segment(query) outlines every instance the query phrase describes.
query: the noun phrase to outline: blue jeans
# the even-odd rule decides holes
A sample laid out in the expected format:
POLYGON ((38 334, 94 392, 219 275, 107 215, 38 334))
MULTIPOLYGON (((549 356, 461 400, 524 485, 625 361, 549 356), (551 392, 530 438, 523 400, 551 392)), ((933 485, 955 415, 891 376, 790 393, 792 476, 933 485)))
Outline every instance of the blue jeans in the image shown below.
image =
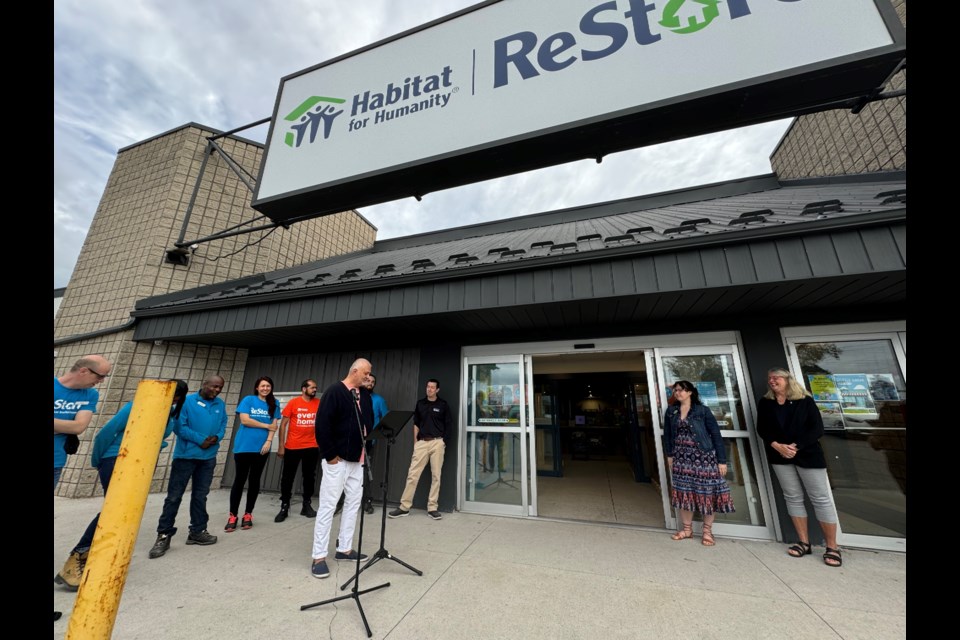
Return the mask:
MULTIPOLYGON (((72 552, 79 553, 90 549, 99 519, 101 513, 98 513, 89 524, 86 530, 80 540, 74 548, 72 552)), ((116 457, 107 457, 102 460, 97 472, 105 495, 117 460, 116 457)))
POLYGON ((192 479, 192 490, 190 504, 190 521, 189 532, 198 533, 206 530, 208 521, 206 506, 207 496, 211 486, 217 459, 195 459, 175 458, 172 463, 167 495, 157 529, 158 534, 174 535, 177 530, 174 523, 188 482, 192 479))
POLYGON ((54 492, 58 483, 64 467, 54 467, 53 472, 53 478, 54 492))

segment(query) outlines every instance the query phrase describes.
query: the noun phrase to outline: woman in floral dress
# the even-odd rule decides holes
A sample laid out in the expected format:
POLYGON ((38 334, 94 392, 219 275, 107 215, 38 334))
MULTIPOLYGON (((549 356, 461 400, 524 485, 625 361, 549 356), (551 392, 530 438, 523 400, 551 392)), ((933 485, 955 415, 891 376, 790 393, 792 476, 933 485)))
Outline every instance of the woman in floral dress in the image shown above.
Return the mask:
POLYGON ((672 480, 671 505, 678 510, 682 527, 671 539, 682 540, 693 537, 692 524, 694 513, 701 513, 703 518, 702 544, 709 547, 715 544, 712 527, 716 513, 730 513, 735 511, 729 487, 725 479, 727 468, 726 452, 718 424, 711 410, 702 404, 696 387, 690 381, 682 380, 673 384, 673 395, 676 401, 665 411, 663 443, 672 480))

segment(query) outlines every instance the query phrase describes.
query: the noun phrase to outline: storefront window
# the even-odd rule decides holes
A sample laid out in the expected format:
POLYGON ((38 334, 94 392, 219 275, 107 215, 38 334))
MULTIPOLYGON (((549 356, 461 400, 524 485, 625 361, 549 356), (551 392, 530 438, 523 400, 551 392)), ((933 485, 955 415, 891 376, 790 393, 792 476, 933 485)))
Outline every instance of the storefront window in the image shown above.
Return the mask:
POLYGON ((906 384, 891 339, 865 339, 826 342, 799 342, 795 345, 804 384, 813 395, 823 418, 825 434, 821 441, 826 457, 828 472, 843 533, 906 538, 906 384))

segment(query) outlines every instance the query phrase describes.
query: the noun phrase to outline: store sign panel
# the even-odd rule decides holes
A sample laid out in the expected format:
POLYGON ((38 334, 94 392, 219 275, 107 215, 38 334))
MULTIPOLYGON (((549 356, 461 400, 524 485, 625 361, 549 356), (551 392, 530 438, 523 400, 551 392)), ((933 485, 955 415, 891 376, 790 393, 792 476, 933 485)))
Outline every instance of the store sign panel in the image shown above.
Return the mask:
POLYGON ((882 0, 616 0, 601 2, 595 0, 503 0, 484 4, 282 80, 253 205, 278 220, 327 213, 586 157, 596 157, 618 150, 810 110, 812 100, 857 96, 879 85, 905 52, 901 30, 882 0), (716 112, 721 96, 736 106, 736 113, 716 112))

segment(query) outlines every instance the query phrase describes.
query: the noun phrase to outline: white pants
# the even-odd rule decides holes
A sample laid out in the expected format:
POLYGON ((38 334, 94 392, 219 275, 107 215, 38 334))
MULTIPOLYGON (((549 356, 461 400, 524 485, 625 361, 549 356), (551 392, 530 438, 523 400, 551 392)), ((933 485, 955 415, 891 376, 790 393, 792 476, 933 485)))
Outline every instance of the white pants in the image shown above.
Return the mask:
POLYGON ((341 460, 336 464, 329 464, 324 458, 321 462, 322 470, 322 479, 319 494, 319 503, 316 516, 312 554, 312 559, 322 559, 327 557, 330 531, 335 510, 341 493, 345 493, 345 499, 340 518, 339 541, 338 551, 346 553, 351 550, 356 522, 362 497, 363 466, 359 463, 341 460))

